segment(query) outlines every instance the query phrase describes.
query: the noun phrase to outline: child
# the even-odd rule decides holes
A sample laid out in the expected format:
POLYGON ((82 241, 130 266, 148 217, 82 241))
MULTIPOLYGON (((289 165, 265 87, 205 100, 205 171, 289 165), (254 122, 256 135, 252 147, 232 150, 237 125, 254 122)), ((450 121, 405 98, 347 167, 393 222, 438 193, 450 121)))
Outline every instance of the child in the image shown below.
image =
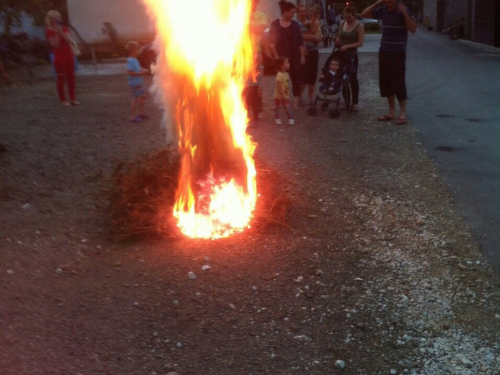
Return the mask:
POLYGON ((341 77, 338 77, 341 75, 338 71, 340 67, 339 61, 337 59, 333 58, 330 62, 328 71, 326 71, 323 77, 323 81, 319 89, 321 93, 325 95, 329 95, 336 94, 340 91, 341 85, 341 77))
POLYGON ((289 125, 294 125, 294 121, 290 105, 289 81, 289 77, 287 71, 290 67, 290 63, 286 57, 278 57, 275 61, 275 67, 278 72, 276 76, 276 88, 274 93, 275 105, 275 122, 278 126, 282 124, 279 114, 279 110, 282 104, 283 105, 289 120, 289 125))
POLYGON ((136 123, 148 118, 149 116, 144 114, 144 106, 145 92, 143 88, 143 81, 141 75, 148 74, 147 70, 141 67, 137 58, 139 51, 139 46, 137 42, 133 41, 127 42, 125 47, 128 54, 127 62, 128 84, 130 85, 132 94, 131 109, 131 116, 130 121, 136 123))

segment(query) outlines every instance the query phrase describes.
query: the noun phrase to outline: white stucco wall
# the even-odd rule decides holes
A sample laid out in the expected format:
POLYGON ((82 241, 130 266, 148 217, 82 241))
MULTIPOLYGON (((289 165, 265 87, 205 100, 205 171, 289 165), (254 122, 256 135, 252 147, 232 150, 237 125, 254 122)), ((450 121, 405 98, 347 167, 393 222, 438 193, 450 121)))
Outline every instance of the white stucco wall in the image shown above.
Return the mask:
MULTIPOLYGON (((78 32, 85 41, 90 44, 110 43, 110 39, 108 35, 103 34, 102 30, 105 22, 110 22, 117 31, 118 37, 121 42, 125 42, 131 39, 143 42, 152 40, 154 26, 149 19, 146 9, 141 0, 67 0, 69 22, 78 32)), ((280 12, 278 4, 278 0, 260 0, 257 10, 266 13, 269 23, 280 16, 280 12)), ((298 0, 288 0, 296 4, 298 0)), ((188 0, 178 0, 181 1, 190 1, 188 0)), ((194 7, 193 11, 197 11, 194 7)), ((189 19, 189 15, 185 16, 189 19)))
MULTIPOLYGON (((260 0, 257 10, 264 12, 267 15, 269 23, 270 23, 281 16, 281 14, 280 9, 278 4, 280 0, 260 0)), ((306 3, 306 0, 287 0, 295 4, 302 3, 306 3)))
POLYGON ((274 20, 280 16, 280 12, 278 4, 278 0, 260 0, 257 10, 263 12, 267 15, 269 24, 274 20))
POLYGON ((146 9, 141 0, 67 0, 69 22, 78 32, 85 41, 90 44, 110 43, 110 37, 102 32, 105 22, 110 22, 116 30, 119 41, 124 42, 128 40, 135 40, 139 42, 151 41, 153 37, 153 26, 146 12, 146 9))

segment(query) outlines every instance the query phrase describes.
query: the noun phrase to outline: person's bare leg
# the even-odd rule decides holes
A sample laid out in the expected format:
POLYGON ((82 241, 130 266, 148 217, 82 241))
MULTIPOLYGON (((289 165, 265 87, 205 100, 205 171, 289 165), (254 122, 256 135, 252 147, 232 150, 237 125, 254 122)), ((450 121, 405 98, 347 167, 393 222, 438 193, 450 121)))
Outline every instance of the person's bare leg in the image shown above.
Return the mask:
POLYGON ((131 115, 130 120, 134 120, 136 116, 137 101, 137 97, 132 97, 131 104, 131 115))
POLYGON ((392 95, 387 97, 388 104, 389 108, 389 113, 383 116, 377 118, 378 121, 390 121, 395 119, 395 102, 396 98, 395 95, 392 95))
POLYGON ((306 84, 301 84, 300 87, 300 96, 299 96, 297 101, 296 103, 296 107, 298 107, 300 103, 300 101, 303 97, 303 94, 305 90, 306 86, 306 84))
POLYGON ((406 100, 398 100, 400 109, 399 118, 402 119, 406 119, 406 100))
POLYGON ((389 114, 386 116, 393 118, 395 117, 395 103, 396 99, 395 95, 392 95, 387 97, 388 104, 389 108, 389 114))
POLYGON ((406 118, 406 100, 398 100, 399 104, 400 110, 399 116, 397 120, 397 125, 404 125, 407 123, 406 118))
POLYGON ((140 115, 144 115, 144 95, 138 98, 137 114, 140 115))
POLYGON ((294 109, 298 109, 300 105, 300 100, 301 96, 297 96, 295 97, 294 98, 294 102, 293 107, 294 109))
POLYGON ((314 93, 315 85, 308 85, 308 93, 309 103, 314 102, 314 93))

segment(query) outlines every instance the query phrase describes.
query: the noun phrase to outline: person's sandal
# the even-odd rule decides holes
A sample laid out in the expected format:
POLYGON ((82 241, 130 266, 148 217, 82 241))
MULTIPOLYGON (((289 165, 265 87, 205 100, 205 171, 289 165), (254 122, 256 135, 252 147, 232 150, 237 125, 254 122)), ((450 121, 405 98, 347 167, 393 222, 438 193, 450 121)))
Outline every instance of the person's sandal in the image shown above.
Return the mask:
POLYGON ((378 116, 377 121, 390 121, 395 120, 395 118, 388 115, 384 115, 384 116, 379 117, 378 116))
POLYGON ((80 105, 80 103, 78 101, 74 100, 70 102, 71 105, 76 106, 80 105))
POLYGON ((62 105, 67 107, 71 106, 70 102, 66 101, 64 101, 63 100, 62 105))
POLYGON ((136 118, 129 120, 134 123, 138 123, 142 122, 142 118, 139 116, 134 117, 136 118))

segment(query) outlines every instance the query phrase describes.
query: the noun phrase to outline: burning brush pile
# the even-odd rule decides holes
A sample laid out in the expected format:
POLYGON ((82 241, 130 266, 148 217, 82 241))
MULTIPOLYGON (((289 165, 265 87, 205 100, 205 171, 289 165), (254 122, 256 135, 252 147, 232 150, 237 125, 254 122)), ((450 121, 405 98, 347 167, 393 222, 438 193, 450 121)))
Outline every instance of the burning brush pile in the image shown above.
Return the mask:
POLYGON ((250 222, 265 218, 282 223, 285 209, 280 205, 286 201, 279 192, 274 192, 265 185, 280 186, 265 169, 261 169, 262 176, 258 179, 253 154, 257 146, 246 133, 247 113, 241 97, 245 82, 256 73, 256 49, 249 28, 251 0, 195 0, 188 2, 173 0, 143 0, 156 24, 157 35, 155 43, 158 55, 154 81, 157 96, 165 110, 170 144, 175 145, 175 156, 163 151, 145 158, 143 162, 119 168, 115 177, 117 191, 112 200, 113 224, 124 235, 156 232, 174 234, 178 230, 187 237, 217 239, 241 232, 251 226, 250 222), (257 210, 257 195, 261 208, 257 210), (197 25, 197 31, 193 30, 192 25, 197 25), (185 22, 188 14, 190 21, 185 22))
MULTIPOLYGON (((141 239, 156 237, 174 238, 182 235, 177 225, 177 221, 173 215, 179 170, 179 160, 172 161, 171 153, 167 148, 158 152, 147 155, 141 160, 135 162, 121 163, 116 168, 113 178, 114 186, 110 196, 110 215, 113 237, 118 240, 141 239)), ((258 199, 250 224, 251 230, 263 230, 269 226, 286 226, 286 215, 290 205, 284 180, 278 173, 266 167, 263 163, 256 160, 258 199)))

